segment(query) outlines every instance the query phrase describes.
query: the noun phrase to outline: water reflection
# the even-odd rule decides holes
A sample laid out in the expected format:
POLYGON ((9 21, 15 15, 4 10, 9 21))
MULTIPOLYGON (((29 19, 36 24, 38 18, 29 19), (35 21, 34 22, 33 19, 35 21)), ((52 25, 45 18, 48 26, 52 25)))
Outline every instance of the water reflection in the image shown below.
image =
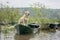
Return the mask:
POLYGON ((29 40, 31 37, 31 35, 16 35, 14 36, 15 40, 29 40))
POLYGON ((60 31, 58 30, 52 32, 47 30, 41 30, 40 33, 38 33, 30 35, 15 35, 17 34, 13 32, 9 33, 6 35, 3 33, 1 33, 1 38, 0 39, 3 40, 60 40, 60 31))

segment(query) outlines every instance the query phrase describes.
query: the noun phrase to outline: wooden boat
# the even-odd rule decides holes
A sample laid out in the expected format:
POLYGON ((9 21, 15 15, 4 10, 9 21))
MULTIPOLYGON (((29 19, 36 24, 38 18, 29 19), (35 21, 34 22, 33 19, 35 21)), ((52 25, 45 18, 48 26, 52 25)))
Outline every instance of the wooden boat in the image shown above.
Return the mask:
POLYGON ((29 34, 35 33, 39 31, 40 28, 39 25, 35 24, 29 24, 26 26, 21 24, 17 24, 15 27, 16 29, 16 34, 24 35, 29 34))

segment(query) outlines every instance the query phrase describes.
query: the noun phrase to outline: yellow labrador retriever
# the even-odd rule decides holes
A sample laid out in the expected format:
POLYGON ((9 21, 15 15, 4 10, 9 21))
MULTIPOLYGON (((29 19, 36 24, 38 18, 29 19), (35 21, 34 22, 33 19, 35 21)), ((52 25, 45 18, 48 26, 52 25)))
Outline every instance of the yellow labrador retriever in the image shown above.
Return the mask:
POLYGON ((26 25, 28 20, 29 15, 29 11, 25 11, 24 15, 19 19, 18 24, 21 24, 26 25))

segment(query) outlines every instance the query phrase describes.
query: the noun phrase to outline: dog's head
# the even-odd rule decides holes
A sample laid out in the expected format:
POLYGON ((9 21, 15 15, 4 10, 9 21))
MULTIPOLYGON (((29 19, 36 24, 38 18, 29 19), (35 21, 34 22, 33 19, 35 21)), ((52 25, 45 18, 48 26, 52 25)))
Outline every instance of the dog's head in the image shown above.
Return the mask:
POLYGON ((30 15, 30 12, 29 11, 25 11, 25 15, 28 16, 30 15))

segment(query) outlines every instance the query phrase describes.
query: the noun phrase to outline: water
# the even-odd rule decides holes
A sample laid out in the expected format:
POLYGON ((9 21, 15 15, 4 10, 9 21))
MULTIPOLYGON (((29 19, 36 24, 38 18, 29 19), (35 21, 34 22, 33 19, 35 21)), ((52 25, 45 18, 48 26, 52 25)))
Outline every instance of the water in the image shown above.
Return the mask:
POLYGON ((12 32, 6 34, 1 32, 0 35, 0 39, 3 40, 60 40, 60 31, 58 30, 55 31, 57 32, 52 32, 45 30, 47 31, 41 31, 38 33, 30 35, 16 35, 16 33, 12 31, 12 32))

